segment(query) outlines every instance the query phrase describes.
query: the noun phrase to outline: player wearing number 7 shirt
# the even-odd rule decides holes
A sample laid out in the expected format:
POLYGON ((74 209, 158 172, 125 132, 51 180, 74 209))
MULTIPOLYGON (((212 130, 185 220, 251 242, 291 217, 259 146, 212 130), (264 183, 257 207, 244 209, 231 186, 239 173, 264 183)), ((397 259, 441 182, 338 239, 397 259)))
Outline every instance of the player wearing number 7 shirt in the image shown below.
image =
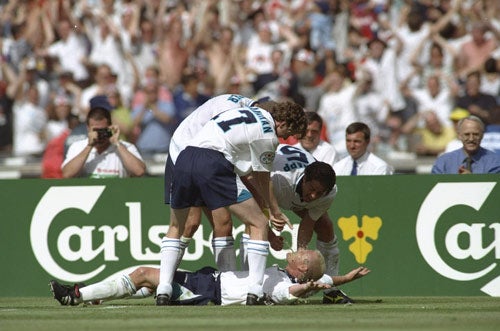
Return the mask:
MULTIPOLYGON (((170 142, 169 153, 166 164, 164 177, 165 181, 165 203, 170 205, 170 192, 174 165, 180 152, 185 149, 191 140, 211 118, 229 109, 238 108, 249 106, 256 106, 261 100, 256 100, 236 94, 221 94, 210 99, 197 108, 185 119, 181 122, 175 131, 170 142)), ((229 271, 236 270, 236 257, 234 247, 234 237, 225 233, 231 233, 232 229, 232 221, 230 212, 226 210, 221 209, 218 214, 217 227, 213 227, 213 220, 210 213, 206 207, 196 207, 192 206, 189 211, 185 226, 186 228, 185 233, 190 231, 193 226, 197 227, 201 222, 202 208, 213 228, 213 233, 212 246, 214 255, 218 270, 223 271, 229 271)), ((185 250, 191 240, 191 236, 187 236, 183 234, 180 239, 181 247, 179 261, 181 260, 185 250)))
MULTIPOLYGON (((172 283, 181 247, 180 238, 184 230, 190 207, 207 207, 210 211, 212 219, 217 222, 217 214, 227 208, 250 228, 250 238, 248 242, 248 262, 249 268, 247 305, 259 304, 264 293, 262 287, 269 246, 267 235, 268 227, 268 219, 248 190, 236 177, 249 177, 248 182, 263 201, 262 207, 271 207, 269 185, 271 168, 278 143, 278 137, 286 139, 291 135, 303 135, 307 125, 303 108, 292 102, 275 103, 270 112, 257 107, 245 107, 228 110, 216 116, 206 123, 190 142, 186 148, 180 152, 174 165, 170 199, 171 215, 169 229, 161 244, 160 275, 156 301, 156 305, 169 305, 172 294, 172 283)), ((282 217, 281 211, 271 208, 271 221, 280 222, 276 218, 282 217)))

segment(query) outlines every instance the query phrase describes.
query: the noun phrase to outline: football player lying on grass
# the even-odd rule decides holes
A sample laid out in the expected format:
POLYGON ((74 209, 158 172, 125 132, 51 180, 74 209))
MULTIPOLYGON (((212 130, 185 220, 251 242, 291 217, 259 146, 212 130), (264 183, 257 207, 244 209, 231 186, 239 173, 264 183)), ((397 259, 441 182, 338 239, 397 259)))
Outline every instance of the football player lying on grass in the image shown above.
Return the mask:
MULTIPOLYGON (((332 281, 335 286, 345 284, 366 275, 371 271, 364 267, 358 267, 341 276, 331 276, 324 275, 325 265, 324 259, 319 251, 302 249, 296 252, 288 253, 286 258, 287 264, 284 269, 274 266, 267 268, 265 272, 264 285, 265 298, 260 300, 260 304, 288 304, 309 296, 320 290, 330 288, 332 281)), ((195 272, 177 271, 175 275, 172 304, 181 305, 205 305, 209 303, 217 305, 245 305, 248 290, 246 278, 249 271, 235 271, 219 272, 211 267, 205 267, 195 272)), ((139 267, 131 273, 114 279, 106 280, 88 286, 74 285, 63 285, 54 280, 50 281, 50 287, 55 299, 63 305, 77 305, 81 303, 126 298, 131 297, 140 298, 148 296, 154 292, 159 280, 159 269, 150 267, 139 267)))

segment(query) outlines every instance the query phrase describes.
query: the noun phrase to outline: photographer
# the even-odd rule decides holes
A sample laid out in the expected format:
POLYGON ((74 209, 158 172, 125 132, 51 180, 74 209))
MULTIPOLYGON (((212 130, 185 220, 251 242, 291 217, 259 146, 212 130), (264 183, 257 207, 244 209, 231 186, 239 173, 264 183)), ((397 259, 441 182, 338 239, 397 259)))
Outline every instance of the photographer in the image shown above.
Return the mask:
POLYGON ((108 101, 106 96, 102 95, 94 96, 90 101, 90 109, 86 120, 88 135, 88 139, 77 141, 70 145, 64 161, 62 165, 62 173, 64 178, 82 177, 99 178, 138 177, 144 175, 146 167, 139 152, 134 145, 125 141, 119 139, 120 130, 118 126, 111 123, 111 114, 112 108, 108 101))

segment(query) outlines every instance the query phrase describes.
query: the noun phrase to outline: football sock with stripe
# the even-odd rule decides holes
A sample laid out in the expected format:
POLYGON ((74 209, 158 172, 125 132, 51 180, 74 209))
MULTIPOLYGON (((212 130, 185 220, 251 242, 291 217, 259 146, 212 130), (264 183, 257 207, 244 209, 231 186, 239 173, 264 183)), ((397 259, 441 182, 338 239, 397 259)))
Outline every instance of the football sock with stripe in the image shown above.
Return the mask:
POLYGON ((223 272, 226 271, 236 271, 236 255, 234 247, 234 238, 231 236, 227 236, 225 237, 219 237, 213 238, 212 242, 212 246, 216 263, 219 271, 223 272))
POLYGON ((248 256, 249 276, 248 278, 249 290, 248 292, 256 295, 260 298, 263 294, 263 290, 262 287, 266 265, 267 257, 269 253, 269 241, 255 240, 249 239, 247 248, 248 252, 248 256))
POLYGON ((159 284, 157 288, 157 294, 166 294, 170 296, 172 295, 172 283, 173 279, 178 263, 177 259, 180 255, 181 247, 181 243, 180 239, 164 237, 162 241, 160 253, 160 267, 159 284))

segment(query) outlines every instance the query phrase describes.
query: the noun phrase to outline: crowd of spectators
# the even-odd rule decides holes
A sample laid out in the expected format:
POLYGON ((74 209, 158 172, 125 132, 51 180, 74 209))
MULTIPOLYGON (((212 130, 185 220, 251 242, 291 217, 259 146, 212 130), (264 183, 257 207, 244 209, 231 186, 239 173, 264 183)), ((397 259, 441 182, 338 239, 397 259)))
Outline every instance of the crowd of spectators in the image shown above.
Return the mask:
POLYGON ((177 125, 197 107, 213 96, 224 93, 237 93, 253 98, 290 99, 322 117, 325 129, 324 138, 334 146, 341 157, 346 156, 345 129, 350 123, 358 121, 368 124, 372 132, 371 149, 411 152, 421 155, 436 156, 443 152, 448 142, 455 138, 451 113, 458 108, 485 121, 490 148, 500 152, 500 2, 496 0, 319 0, 206 0, 90 0, 70 1, 48 0, 0 0, 0 155, 42 157, 51 140, 67 136, 76 118, 83 122, 89 110, 89 100, 96 95, 107 95, 114 108, 112 112, 113 123, 119 125, 122 138, 135 144, 144 158, 168 151, 169 140, 177 125), (424 131, 425 145, 417 138, 424 131))

